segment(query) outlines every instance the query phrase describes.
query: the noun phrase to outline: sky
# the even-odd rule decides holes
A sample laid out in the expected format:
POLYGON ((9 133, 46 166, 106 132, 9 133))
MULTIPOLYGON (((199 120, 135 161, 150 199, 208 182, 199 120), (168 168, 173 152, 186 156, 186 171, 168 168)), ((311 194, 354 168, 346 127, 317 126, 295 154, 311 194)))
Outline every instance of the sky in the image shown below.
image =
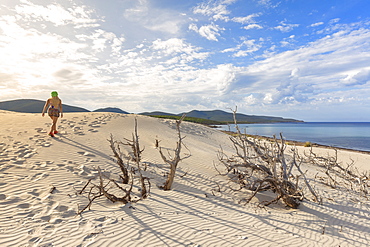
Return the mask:
POLYGON ((179 113, 195 110, 235 110, 239 113, 293 118, 305 121, 333 121, 370 122, 370 0, 281 0, 277 1, 271 0, 108 0, 0 0, 0 101, 19 99, 34 99, 45 100, 50 97, 50 91, 57 90, 63 103, 93 110, 105 107, 117 107, 132 113, 155 111, 179 113))

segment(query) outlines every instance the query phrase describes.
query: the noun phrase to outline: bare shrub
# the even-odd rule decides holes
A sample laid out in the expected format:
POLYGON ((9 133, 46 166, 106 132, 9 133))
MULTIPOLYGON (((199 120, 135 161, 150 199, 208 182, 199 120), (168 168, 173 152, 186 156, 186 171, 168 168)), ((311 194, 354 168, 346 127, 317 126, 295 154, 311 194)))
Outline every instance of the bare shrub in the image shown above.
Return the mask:
POLYGON ((287 146, 281 134, 280 142, 275 136, 273 142, 248 137, 246 134, 242 134, 237 123, 235 110, 233 113, 236 130, 236 135, 229 137, 233 145, 235 153, 229 158, 222 149, 218 153, 219 162, 225 166, 225 175, 229 177, 230 182, 239 186, 239 190, 245 189, 253 191, 250 197, 244 200, 248 204, 254 196, 259 192, 268 190, 273 192, 276 196, 273 200, 261 203, 266 206, 278 201, 281 199, 289 208, 297 208, 303 199, 303 193, 298 184, 299 176, 293 176, 292 171, 295 166, 302 177, 315 199, 318 200, 316 193, 309 184, 300 167, 302 161, 298 161, 298 154, 294 155, 292 159, 288 162, 285 152, 287 146))
POLYGON ((117 175, 113 174, 109 171, 102 171, 100 167, 98 167, 98 173, 97 182, 95 182, 91 179, 86 183, 84 187, 80 190, 78 194, 86 193, 89 203, 83 208, 78 210, 78 214, 80 214, 87 209, 90 209, 92 202, 96 199, 103 196, 112 202, 120 202, 124 204, 131 202, 135 202, 148 197, 151 185, 148 177, 143 176, 142 172, 141 153, 144 151, 140 149, 139 138, 137 132, 137 119, 135 119, 135 129, 131 140, 125 138, 125 142, 119 142, 115 141, 112 135, 108 141, 117 163, 120 169, 122 174, 117 175), (121 150, 120 145, 127 145, 132 149, 126 156, 121 150), (136 187, 140 187, 140 193, 134 193, 133 189, 136 187))
POLYGON ((162 150, 162 147, 159 146, 159 142, 160 141, 156 140, 156 147, 159 147, 159 152, 164 162, 169 165, 170 170, 169 171, 167 175, 167 178, 164 184, 164 185, 160 187, 165 190, 171 190, 174 180, 177 167, 180 161, 190 156, 190 155, 183 158, 181 158, 181 152, 183 144, 183 139, 186 137, 182 137, 180 129, 180 126, 182 122, 185 117, 184 113, 183 116, 178 120, 176 120, 176 129, 178 137, 178 139, 176 147, 172 156, 169 151, 168 153, 168 157, 165 156, 162 150))
POLYGON ((308 154, 304 153, 306 161, 323 169, 323 176, 316 176, 322 183, 333 188, 345 189, 351 191, 355 192, 367 199, 369 199, 370 193, 370 176, 368 172, 361 172, 354 166, 355 162, 353 160, 345 166, 338 161, 338 150, 333 147, 334 155, 320 156, 318 154, 314 153, 312 147, 308 154))

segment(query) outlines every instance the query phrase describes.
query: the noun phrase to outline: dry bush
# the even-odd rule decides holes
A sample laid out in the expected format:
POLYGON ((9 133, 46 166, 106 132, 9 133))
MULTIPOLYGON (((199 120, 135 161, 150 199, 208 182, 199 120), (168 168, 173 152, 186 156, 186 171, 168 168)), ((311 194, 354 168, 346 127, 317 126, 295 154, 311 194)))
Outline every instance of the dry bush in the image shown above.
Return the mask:
POLYGON ((281 134, 279 141, 274 135, 274 141, 272 142, 250 138, 246 134, 242 134, 238 126, 236 118, 236 110, 233 111, 234 119, 234 123, 236 127, 236 135, 229 137, 233 145, 235 153, 230 157, 221 149, 218 154, 219 162, 225 166, 225 172, 218 172, 229 177, 229 181, 239 186, 239 190, 245 189, 253 191, 251 196, 245 200, 247 204, 259 192, 268 190, 273 192, 277 195, 273 200, 261 203, 266 206, 281 199, 289 208, 297 208, 303 199, 303 193, 298 183, 299 177, 303 180, 316 201, 319 200, 316 193, 309 184, 304 174, 300 168, 302 162, 296 153, 288 162, 285 152, 287 146, 281 134), (292 173, 294 167, 300 175, 295 177, 292 173))
POLYGON ((165 190, 171 190, 174 180, 176 172, 177 167, 180 161, 184 159, 189 157, 190 155, 181 158, 181 154, 182 146, 186 147, 183 142, 184 137, 182 137, 180 129, 180 126, 186 115, 184 113, 183 116, 178 120, 176 120, 176 127, 178 138, 176 147, 172 155, 168 152, 167 156, 163 154, 162 147, 158 146, 160 141, 156 140, 156 147, 159 147, 159 152, 164 162, 169 165, 169 169, 170 169, 167 175, 167 178, 163 186, 159 187, 165 190))
MULTIPOLYGON (((233 145, 235 152, 230 157, 221 149, 218 154, 219 162, 225 166, 225 172, 217 171, 222 175, 228 176, 233 189, 238 185, 238 191, 245 189, 251 191, 251 195, 243 201, 247 203, 260 192, 265 191, 271 191, 277 195, 273 200, 260 203, 266 205, 282 200, 289 208, 296 208, 300 205, 300 201, 307 197, 303 193, 303 189, 307 189, 315 201, 321 203, 322 199, 310 184, 305 172, 302 171, 302 164, 308 165, 315 168, 320 171, 314 176, 316 181, 331 187, 342 190, 344 189, 349 191, 368 200, 370 193, 370 174, 365 172, 360 173, 354 166, 354 161, 344 166, 338 161, 338 154, 336 149, 334 149, 334 155, 329 155, 325 157, 315 154, 311 146, 309 153, 304 152, 301 156, 295 147, 291 148, 290 153, 286 154, 287 144, 280 133, 280 141, 274 135, 274 141, 264 140, 249 137, 241 132, 237 124, 236 117, 236 111, 233 111, 234 115, 234 123, 236 127, 236 134, 229 137, 233 145)), ((216 191, 220 191, 219 187, 216 191)))
POLYGON ((353 160, 344 167, 338 160, 338 150, 334 148, 334 155, 320 156, 318 154, 314 153, 312 147, 308 154, 304 153, 305 158, 307 162, 321 168, 322 172, 321 177, 317 174, 315 177, 324 184, 334 189, 336 188, 343 189, 354 192, 368 200, 370 195, 370 176, 368 172, 361 172, 354 166, 355 162, 353 160))
POLYGON ((86 193, 89 202, 86 206, 78 210, 78 214, 80 214, 87 209, 89 210, 94 200, 103 196, 112 202, 120 202, 124 204, 131 202, 136 202, 148 197, 150 190, 150 183, 149 178, 143 176, 143 165, 141 161, 141 153, 144 151, 140 149, 139 138, 137 132, 137 121, 135 118, 135 131, 132 136, 132 140, 125 139, 125 142, 121 142, 115 141, 112 135, 108 141, 109 143, 117 163, 122 173, 118 175, 113 174, 109 171, 102 171, 98 166, 98 174, 97 181, 90 179, 78 193, 79 194, 86 193), (120 145, 125 145, 130 147, 131 151, 126 156, 121 150, 120 145))

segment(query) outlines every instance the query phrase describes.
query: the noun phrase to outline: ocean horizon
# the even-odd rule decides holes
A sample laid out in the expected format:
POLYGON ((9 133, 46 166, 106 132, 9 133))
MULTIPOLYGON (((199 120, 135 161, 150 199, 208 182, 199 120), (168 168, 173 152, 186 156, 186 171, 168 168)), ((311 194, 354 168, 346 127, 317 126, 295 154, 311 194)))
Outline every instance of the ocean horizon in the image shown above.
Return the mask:
MULTIPOLYGON (((280 132, 285 140, 304 142, 309 142, 333 147, 364 151, 370 151, 370 122, 291 122, 287 123, 276 123, 254 124, 238 124, 241 131, 251 135, 256 135, 270 137, 275 136, 280 139, 280 132)), ((234 123, 230 125, 219 125, 217 129, 224 130, 236 131, 234 123)))

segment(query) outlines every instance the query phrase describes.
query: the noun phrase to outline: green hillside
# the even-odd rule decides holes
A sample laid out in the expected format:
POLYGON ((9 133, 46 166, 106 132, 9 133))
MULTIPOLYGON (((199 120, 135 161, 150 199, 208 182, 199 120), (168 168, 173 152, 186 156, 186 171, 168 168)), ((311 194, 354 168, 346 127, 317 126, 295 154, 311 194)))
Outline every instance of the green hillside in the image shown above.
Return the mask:
MULTIPOLYGON (((207 119, 191 117, 187 117, 187 115, 184 119, 184 121, 185 121, 202 124, 207 125, 221 125, 225 123, 217 121, 207 119)), ((182 116, 172 115, 146 115, 149 116, 158 118, 171 119, 179 120, 181 117, 182 116)))
POLYGON ((119 108, 112 107, 108 107, 106 108, 102 108, 92 111, 95 112, 111 112, 125 114, 129 114, 129 113, 124 111, 119 108))
MULTIPOLYGON (((227 112, 219 110, 204 111, 195 110, 185 113, 175 114, 158 111, 141 113, 141 115, 146 115, 155 117, 177 119, 186 113, 186 117, 185 121, 189 121, 209 125, 216 125, 228 123, 233 123, 233 116, 232 112, 227 112)), ((0 102, 0 110, 4 110, 29 113, 41 113, 45 103, 45 101, 30 99, 20 99, 14 100, 0 102)), ((238 123, 262 123, 285 122, 304 122, 299 120, 287 118, 268 116, 247 115, 241 113, 237 113, 236 116, 238 123)), ((63 104, 63 112, 90 112, 89 110, 79 107, 63 104)), ((95 110, 94 112, 114 112, 126 114, 130 114, 118 108, 109 107, 95 110)))
MULTIPOLYGON (((201 118, 218 121, 225 122, 233 122, 233 114, 230 112, 220 111, 222 110, 202 111, 194 110, 187 113, 186 114, 187 116, 192 117, 201 118)), ((238 123, 261 123, 282 122, 302 122, 298 120, 279 117, 267 116, 247 115, 239 113, 237 113, 236 116, 238 123)))
MULTIPOLYGON (((210 122, 214 121, 214 123, 209 123, 216 125, 218 124, 233 123, 233 114, 230 112, 220 111, 222 110, 202 111, 195 110, 185 113, 176 114, 172 114, 161 112, 152 112, 140 113, 143 115, 154 116, 158 117, 159 116, 169 118, 175 116, 179 117, 186 113, 186 117, 197 119, 202 119, 207 120, 210 122)), ((262 123, 285 122, 302 122, 302 121, 294 119, 278 117, 268 116, 244 115, 246 114, 237 113, 236 116, 238 123, 262 123)), ((202 121, 207 125, 206 121, 202 121)), ((197 120, 198 122, 202 120, 197 120)))

